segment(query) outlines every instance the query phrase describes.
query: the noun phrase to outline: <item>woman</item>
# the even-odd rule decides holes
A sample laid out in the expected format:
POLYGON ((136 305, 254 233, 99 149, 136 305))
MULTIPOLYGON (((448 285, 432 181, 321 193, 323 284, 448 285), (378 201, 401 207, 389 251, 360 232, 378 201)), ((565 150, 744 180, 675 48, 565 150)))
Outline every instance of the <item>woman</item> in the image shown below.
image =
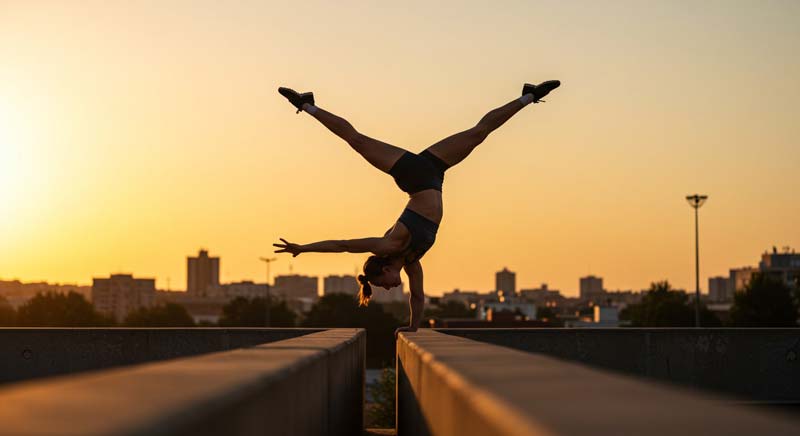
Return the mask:
POLYGON ((306 252, 329 252, 374 253, 364 262, 363 273, 357 277, 360 284, 359 305, 366 305, 372 294, 372 285, 387 288, 401 285, 400 270, 404 269, 409 279, 411 316, 409 325, 397 331, 415 331, 420 325, 424 303, 422 257, 432 247, 442 216, 442 185, 445 171, 462 161, 493 131, 503 124, 526 105, 537 102, 560 84, 558 80, 550 80, 537 85, 525 84, 520 97, 486 114, 474 127, 439 141, 420 153, 416 154, 361 134, 347 121, 316 106, 311 92, 301 94, 289 88, 279 88, 279 93, 285 97, 300 111, 305 111, 346 142, 376 168, 391 175, 400 189, 410 195, 410 200, 396 223, 381 237, 344 240, 328 240, 302 245, 289 242, 282 238, 274 246, 279 248, 276 253, 288 252, 294 256, 306 252))

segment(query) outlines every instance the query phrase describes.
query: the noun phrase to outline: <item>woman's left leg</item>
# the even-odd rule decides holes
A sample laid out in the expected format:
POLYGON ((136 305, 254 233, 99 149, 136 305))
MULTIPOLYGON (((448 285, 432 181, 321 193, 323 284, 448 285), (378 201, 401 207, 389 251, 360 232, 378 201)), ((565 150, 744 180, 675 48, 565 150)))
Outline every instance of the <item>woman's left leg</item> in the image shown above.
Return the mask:
POLYGON ((506 104, 487 113, 474 127, 446 138, 425 149, 443 161, 450 167, 456 165, 469 155, 476 146, 483 142, 490 133, 498 128, 529 103, 531 100, 524 96, 523 98, 518 98, 506 104))

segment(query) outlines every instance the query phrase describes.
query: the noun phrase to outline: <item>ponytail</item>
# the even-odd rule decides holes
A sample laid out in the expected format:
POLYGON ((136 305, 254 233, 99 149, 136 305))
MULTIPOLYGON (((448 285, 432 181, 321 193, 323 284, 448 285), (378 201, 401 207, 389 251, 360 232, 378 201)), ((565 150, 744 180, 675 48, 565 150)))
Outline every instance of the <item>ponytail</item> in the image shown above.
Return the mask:
POLYGON ((387 256, 381 256, 373 255, 368 257, 364 264, 363 269, 364 274, 358 275, 357 279, 361 286, 358 294, 359 306, 367 306, 372 295, 372 289, 369 280, 378 278, 382 273, 383 267, 391 264, 392 259, 387 256))
POLYGON ((362 274, 363 275, 358 275, 358 280, 361 286, 358 295, 359 302, 359 306, 367 306, 369 302, 372 292, 371 285, 370 285, 366 276, 362 274))

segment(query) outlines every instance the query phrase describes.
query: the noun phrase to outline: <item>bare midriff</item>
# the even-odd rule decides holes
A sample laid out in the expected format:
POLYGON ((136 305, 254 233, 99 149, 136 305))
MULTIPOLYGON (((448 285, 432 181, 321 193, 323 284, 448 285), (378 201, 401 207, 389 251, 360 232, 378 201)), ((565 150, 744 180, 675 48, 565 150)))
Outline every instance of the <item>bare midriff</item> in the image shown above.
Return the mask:
POLYGON ((440 191, 433 189, 427 189, 410 195, 410 199, 406 207, 438 224, 440 223, 443 215, 443 209, 442 194, 440 191))

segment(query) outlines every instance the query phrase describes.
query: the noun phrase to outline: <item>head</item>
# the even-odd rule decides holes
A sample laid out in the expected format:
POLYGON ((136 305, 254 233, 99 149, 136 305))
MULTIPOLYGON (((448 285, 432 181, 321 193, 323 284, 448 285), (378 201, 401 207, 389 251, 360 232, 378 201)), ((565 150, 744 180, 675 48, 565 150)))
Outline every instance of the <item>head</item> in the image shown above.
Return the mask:
POLYGON ((358 280, 361 285, 361 289, 359 293, 359 305, 363 306, 367 305, 372 294, 372 289, 371 285, 383 287, 387 290, 401 284, 400 273, 401 265, 397 265, 391 257, 372 255, 365 262, 363 268, 363 274, 358 276, 358 280))

